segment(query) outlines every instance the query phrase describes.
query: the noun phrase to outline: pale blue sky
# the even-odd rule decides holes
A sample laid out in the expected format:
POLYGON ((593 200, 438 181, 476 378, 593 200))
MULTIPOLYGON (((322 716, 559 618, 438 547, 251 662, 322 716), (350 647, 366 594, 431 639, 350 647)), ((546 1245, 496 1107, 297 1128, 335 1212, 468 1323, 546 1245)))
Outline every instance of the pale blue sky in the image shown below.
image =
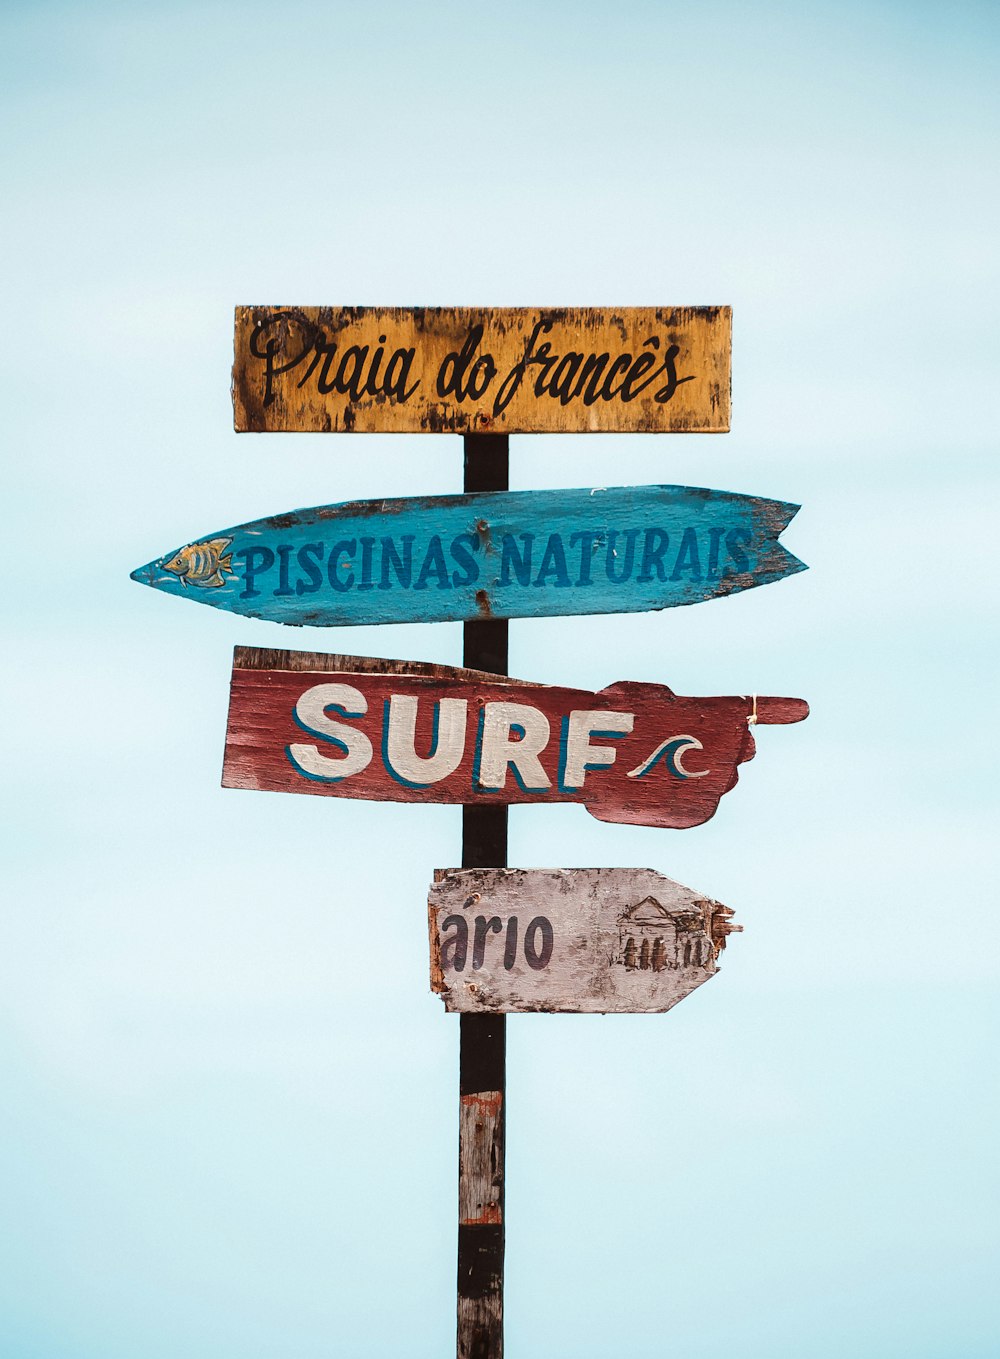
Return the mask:
POLYGON ((732 304, 733 432, 729 436, 523 437, 511 441, 514 488, 678 482, 802 502, 784 541, 811 571, 729 600, 650 615, 511 624, 512 671, 526 678, 598 688, 617 679, 656 679, 684 693, 768 692, 809 698, 807 724, 759 731, 757 757, 709 825, 682 833, 598 824, 577 807, 515 809, 510 822, 512 864, 650 866, 728 903, 743 924, 718 978, 664 1017, 516 1017, 509 1022, 508 1331, 509 1359, 986 1359, 1000 1350, 996 1281, 996 697, 997 7, 991 4, 537 4, 10 4, 0 6, 5 332, 4 903, 0 924, 0 1354, 5 1359, 438 1359, 453 1346, 458 1024, 428 992, 424 897, 433 869, 459 861, 458 811, 224 791, 218 786, 233 643, 458 661, 459 625, 294 631, 182 605, 132 584, 130 569, 194 533, 324 501, 459 490, 457 437, 234 436, 228 379, 235 303, 732 304))

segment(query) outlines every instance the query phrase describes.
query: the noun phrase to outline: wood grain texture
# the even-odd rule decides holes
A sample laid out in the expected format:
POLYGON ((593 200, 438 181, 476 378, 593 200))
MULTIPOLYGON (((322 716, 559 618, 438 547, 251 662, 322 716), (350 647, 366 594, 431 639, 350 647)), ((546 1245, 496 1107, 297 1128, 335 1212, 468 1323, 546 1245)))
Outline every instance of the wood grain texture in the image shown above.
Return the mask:
POLYGON ((607 868, 603 869, 438 869, 428 898, 431 989, 442 996, 448 1010, 461 1013, 514 1012, 634 1013, 667 1011, 713 975, 729 934, 742 928, 731 923, 731 909, 650 869, 607 868))
MULTIPOLYGON (((430 662, 357 656, 352 654, 303 652, 283 649, 236 646, 234 650, 233 669, 266 671, 277 670, 292 673, 323 673, 344 672, 379 675, 417 676, 449 679, 460 676, 470 680, 496 681, 500 672, 430 662)), ((503 675, 502 682, 507 685, 530 687, 530 682, 503 675)))
POLYGON ((699 825, 714 815, 721 797, 737 783, 739 765, 754 757, 751 717, 761 724, 800 722, 809 712, 803 699, 762 696, 679 697, 664 685, 620 681, 598 692, 522 683, 442 666, 399 674, 399 665, 344 657, 302 659, 291 668, 255 663, 254 649, 240 648, 234 660, 223 786, 388 801, 413 801, 489 805, 541 802, 580 802, 599 820, 677 828, 699 825))
POLYGON ((132 579, 169 594, 248 616, 293 625, 327 626, 634 612, 692 604, 737 593, 806 569, 776 540, 799 507, 788 503, 703 488, 662 485, 384 499, 292 511, 207 534, 132 571, 132 579))
POLYGON ((500 1090, 461 1095, 459 1137, 461 1150, 459 1181, 459 1221, 461 1225, 500 1224, 503 1219, 502 1183, 503 1179, 503 1094, 500 1090))
POLYGON ((725 432, 730 426, 731 311, 729 307, 623 308, 388 308, 281 306, 239 306, 235 312, 233 389, 236 431, 493 433, 562 432, 725 432))
POLYGON ((500 1223, 459 1225, 459 1242, 456 1359, 503 1359, 504 1348, 503 1325, 503 1291, 504 1225, 500 1223))
MULTIPOLYGON (((503 1090, 485 1090, 461 1094, 459 1113, 459 1208, 456 1332, 456 1359, 503 1359, 504 1194, 504 1155, 505 1119, 503 1090)), ((484 1017, 464 1015, 461 1022, 474 1033, 484 1017)), ((503 1024, 503 1016, 489 1016, 493 1024, 503 1024)), ((469 1033, 463 1033, 463 1045, 471 1041, 469 1033)))
MULTIPOLYGON (((502 1359, 504 1347, 503 1302, 505 1244, 506 1020, 504 1015, 467 1014, 460 1017, 459 1211, 457 1266, 456 1359, 502 1359)), ((462 806, 462 865, 472 867, 507 865, 508 821, 506 804, 462 806)), ((507 491, 509 482, 509 442, 506 436, 470 434, 463 438, 463 489, 468 493, 507 491)), ((506 676, 508 667, 509 624, 503 620, 481 618, 463 623, 463 657, 464 667, 506 676)))

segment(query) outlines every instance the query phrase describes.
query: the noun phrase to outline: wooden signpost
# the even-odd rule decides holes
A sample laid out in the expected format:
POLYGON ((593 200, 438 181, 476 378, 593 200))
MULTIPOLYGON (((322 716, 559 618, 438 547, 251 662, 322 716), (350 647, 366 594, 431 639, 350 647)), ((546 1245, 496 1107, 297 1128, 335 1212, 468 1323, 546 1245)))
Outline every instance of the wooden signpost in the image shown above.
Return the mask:
POLYGON ((727 935, 742 928, 731 923, 733 911, 649 869, 519 869, 436 870, 428 899, 431 989, 443 997, 447 1010, 463 1013, 522 1012, 629 1013, 666 1011, 714 975, 727 935))
POLYGON ((692 827, 708 820, 737 780, 737 766, 754 756, 753 723, 786 724, 801 721, 809 711, 802 699, 758 696, 687 698, 657 684, 618 682, 598 692, 532 684, 454 667, 237 647, 234 657, 223 782, 228 787, 389 801, 470 804, 580 802, 599 820, 659 827, 692 827))
POLYGON ((503 1359, 505 1013, 530 1011, 665 1011, 715 973, 732 911, 648 869, 507 869, 507 805, 574 801, 603 821, 683 829, 707 821, 754 752, 754 724, 799 722, 809 710, 801 699, 754 696, 679 697, 664 685, 621 681, 595 692, 508 678, 508 618, 650 610, 700 602, 774 581, 805 568, 777 540, 797 506, 730 493, 669 485, 510 493, 508 482, 509 432, 723 432, 729 429, 731 320, 729 307, 563 309, 237 307, 232 390, 236 431, 463 433, 464 495, 327 505, 208 533, 137 569, 132 578, 163 591, 251 617, 308 625, 463 620, 463 667, 236 647, 222 782, 232 787, 463 806, 462 869, 438 870, 428 898, 432 987, 460 1017, 457 1359, 503 1359))
POLYGON ((650 486, 505 493, 371 501, 295 511, 210 533, 133 571, 132 579, 171 594, 249 616, 288 624, 322 626, 378 622, 437 621, 633 612, 691 604, 766 584, 806 568, 776 540, 799 507, 783 502, 700 488, 650 486))
POLYGON ((232 381, 236 431, 528 433, 532 432, 723 432, 729 429, 731 320, 729 307, 566 309, 290 307, 237 307, 232 381))

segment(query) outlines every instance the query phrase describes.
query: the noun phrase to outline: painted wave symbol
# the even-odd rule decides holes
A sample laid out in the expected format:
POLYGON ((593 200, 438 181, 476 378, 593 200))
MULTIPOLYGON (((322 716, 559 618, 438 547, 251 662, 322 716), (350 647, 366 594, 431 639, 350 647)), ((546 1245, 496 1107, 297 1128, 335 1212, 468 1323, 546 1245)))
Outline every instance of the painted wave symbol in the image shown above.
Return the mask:
POLYGON ((710 770, 694 771, 685 769, 683 765, 683 756, 687 751, 704 749, 701 742, 692 736, 685 734, 668 738, 659 744, 646 760, 633 770, 627 772, 627 778, 641 778, 647 775, 661 759, 672 776, 682 779, 706 777, 710 770))

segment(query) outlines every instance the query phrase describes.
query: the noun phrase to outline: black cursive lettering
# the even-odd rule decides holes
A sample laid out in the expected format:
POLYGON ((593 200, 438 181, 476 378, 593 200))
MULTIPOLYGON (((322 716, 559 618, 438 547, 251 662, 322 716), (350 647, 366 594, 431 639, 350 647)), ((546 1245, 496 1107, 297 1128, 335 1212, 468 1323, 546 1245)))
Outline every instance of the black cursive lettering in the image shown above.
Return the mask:
POLYGON ((436 391, 441 398, 454 395, 458 402, 463 402, 468 395, 477 400, 483 395, 496 375, 497 369, 491 354, 485 353, 478 356, 470 370, 469 366, 482 340, 483 326, 479 324, 470 328, 461 350, 448 353, 442 363, 436 378, 436 391))
POLYGON ((388 396, 399 402, 406 402, 419 388, 419 380, 410 383, 410 372, 416 353, 414 348, 395 348, 383 370, 386 336, 379 334, 379 344, 372 354, 368 345, 351 344, 340 352, 337 340, 328 340, 323 330, 294 312, 276 312, 257 323, 250 336, 249 345, 251 355, 265 363, 263 407, 267 407, 277 398, 276 379, 306 364, 295 386, 302 389, 313 377, 320 396, 335 392, 356 403, 366 397, 388 396))

